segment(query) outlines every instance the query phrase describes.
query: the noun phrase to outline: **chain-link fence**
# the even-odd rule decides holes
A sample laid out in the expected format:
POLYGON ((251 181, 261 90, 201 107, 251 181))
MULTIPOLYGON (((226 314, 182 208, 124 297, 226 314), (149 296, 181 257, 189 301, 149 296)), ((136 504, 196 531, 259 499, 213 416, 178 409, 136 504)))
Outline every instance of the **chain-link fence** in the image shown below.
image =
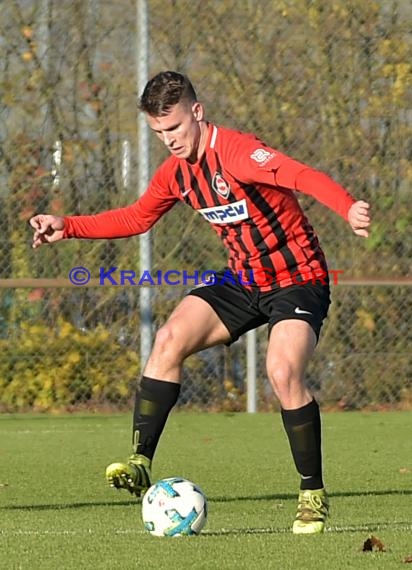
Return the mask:
MULTIPOLYGON (((1 206, 0 389, 2 410, 97 407, 119 409, 128 405, 141 369, 139 287, 108 286, 68 287, 67 277, 72 267, 83 266, 97 279, 102 268, 116 267, 140 273, 139 237, 113 241, 69 241, 33 252, 27 220, 36 212, 63 214, 91 213, 132 203, 137 197, 139 165, 137 95, 139 52, 136 37, 140 23, 139 8, 146 6, 149 18, 149 75, 164 69, 175 69, 189 74, 212 122, 257 133, 272 146, 333 176, 357 197, 371 202, 374 222, 368 241, 354 237, 345 221, 307 197, 299 197, 320 238, 331 269, 341 272, 333 291, 333 303, 316 354, 308 372, 308 381, 324 404, 344 408, 412 404, 410 261, 412 256, 411 213, 412 182, 411 19, 408 1, 244 0, 117 0, 4 0, 1 5, 0 34, 0 202, 1 206)), ((223 267, 226 257, 220 242, 192 210, 178 204, 151 232, 152 272, 173 270, 190 274, 223 267)), ((216 347, 187 359, 181 405, 245 410, 246 342, 244 337, 231 347, 216 347)), ((185 286, 152 286, 153 329, 162 323, 184 293, 185 286)), ((257 333, 256 365, 259 410, 276 406, 264 373, 266 330, 257 333)), ((149 141, 152 172, 166 155, 154 136, 149 141)))

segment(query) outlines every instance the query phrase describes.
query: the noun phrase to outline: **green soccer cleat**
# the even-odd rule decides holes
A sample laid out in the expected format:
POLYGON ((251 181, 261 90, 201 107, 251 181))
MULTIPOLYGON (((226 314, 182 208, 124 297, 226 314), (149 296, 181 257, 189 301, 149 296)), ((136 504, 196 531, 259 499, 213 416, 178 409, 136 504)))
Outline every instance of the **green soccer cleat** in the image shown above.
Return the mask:
POLYGON ((293 526, 292 530, 294 534, 310 534, 323 533, 325 526, 325 522, 329 513, 329 501, 325 489, 321 489, 319 490, 301 490, 299 494, 299 498, 297 514, 293 526))
POLYGON ((110 486, 117 489, 125 489, 140 498, 151 485, 151 461, 143 455, 135 454, 128 459, 127 463, 111 463, 106 469, 106 478, 110 486))

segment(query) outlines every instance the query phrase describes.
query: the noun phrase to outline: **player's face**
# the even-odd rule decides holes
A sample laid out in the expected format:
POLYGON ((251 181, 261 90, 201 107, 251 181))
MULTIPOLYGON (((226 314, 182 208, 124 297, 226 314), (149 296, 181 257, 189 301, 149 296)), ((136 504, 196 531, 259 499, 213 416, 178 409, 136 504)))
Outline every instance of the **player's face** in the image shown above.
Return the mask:
POLYGON ((167 115, 157 117, 147 116, 147 120, 150 127, 173 155, 179 158, 194 162, 198 160, 203 153, 205 141, 204 141, 206 126, 203 120, 203 108, 200 102, 196 102, 190 105, 186 102, 180 102, 172 108, 167 115))

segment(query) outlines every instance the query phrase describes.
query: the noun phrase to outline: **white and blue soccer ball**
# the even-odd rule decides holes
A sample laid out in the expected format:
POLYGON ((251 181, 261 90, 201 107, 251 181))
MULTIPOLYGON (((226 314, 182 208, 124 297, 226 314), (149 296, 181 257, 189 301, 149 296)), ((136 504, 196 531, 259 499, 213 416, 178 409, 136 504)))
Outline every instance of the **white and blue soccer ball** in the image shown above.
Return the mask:
POLYGON ((202 490, 194 483, 186 479, 178 477, 172 477, 159 480, 148 489, 142 500, 142 518, 146 530, 153 535, 158 537, 171 536, 187 536, 198 535, 205 525, 207 518, 207 499, 202 490))

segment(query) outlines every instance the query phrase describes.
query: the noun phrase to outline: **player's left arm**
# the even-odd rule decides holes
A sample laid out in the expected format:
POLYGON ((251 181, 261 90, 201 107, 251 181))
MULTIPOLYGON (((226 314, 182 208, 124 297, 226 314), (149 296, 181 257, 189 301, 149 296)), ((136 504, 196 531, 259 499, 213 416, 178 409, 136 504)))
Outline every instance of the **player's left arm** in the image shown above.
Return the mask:
POLYGON ((356 235, 363 237, 368 237, 368 233, 367 229, 371 222, 369 213, 370 205, 366 202, 362 200, 356 201, 354 197, 342 186, 326 174, 306 166, 301 165, 306 167, 296 174, 294 182, 296 190, 312 196, 321 203, 337 213, 347 221, 356 235))
POLYGON ((364 237, 369 236, 366 228, 370 225, 369 204, 363 201, 358 201, 342 186, 325 173, 312 168, 268 146, 254 136, 237 134, 226 146, 226 164, 235 177, 245 182, 254 184, 258 183, 285 188, 310 195, 346 220, 352 228, 355 234, 364 237))

